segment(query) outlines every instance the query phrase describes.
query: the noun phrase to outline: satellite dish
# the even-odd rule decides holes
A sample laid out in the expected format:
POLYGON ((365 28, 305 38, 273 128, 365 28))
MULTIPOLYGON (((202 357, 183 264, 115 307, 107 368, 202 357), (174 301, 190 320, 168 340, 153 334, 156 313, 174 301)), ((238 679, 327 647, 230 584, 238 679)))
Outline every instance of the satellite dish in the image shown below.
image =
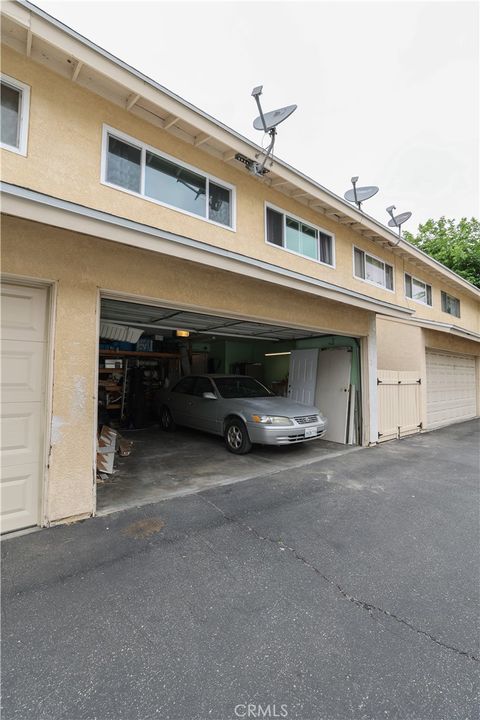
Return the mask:
POLYGON ((369 199, 375 195, 380 189, 376 186, 366 186, 357 188, 356 184, 358 180, 358 175, 351 178, 352 185, 353 183, 353 188, 345 192, 344 197, 347 201, 357 204, 359 210, 361 210, 361 203, 369 199))
POLYGON ((260 102, 260 95, 262 94, 263 86, 258 86, 253 89, 252 94, 256 101, 259 112, 259 116, 254 120, 253 127, 257 130, 262 130, 270 136, 270 143, 268 147, 265 151, 265 155, 262 162, 250 162, 249 167, 253 173, 259 176, 263 176, 265 172, 265 165, 272 152, 275 143, 276 131, 277 126, 291 115, 297 109, 297 105, 290 105, 264 114, 260 102))
POLYGON ((256 118, 253 123, 253 127, 257 130, 263 130, 268 132, 275 128, 286 119, 297 109, 297 105, 293 104, 267 113, 256 118))
POLYGON ((412 212, 408 211, 395 216, 393 215, 393 211, 397 208, 392 205, 385 209, 390 214, 391 218, 388 222, 388 227, 398 227, 399 235, 401 237, 401 225, 405 222, 412 216, 412 212))
POLYGON ((388 221, 388 226, 393 227, 398 227, 408 220, 411 216, 412 212, 407 211, 407 212, 402 213, 388 221))

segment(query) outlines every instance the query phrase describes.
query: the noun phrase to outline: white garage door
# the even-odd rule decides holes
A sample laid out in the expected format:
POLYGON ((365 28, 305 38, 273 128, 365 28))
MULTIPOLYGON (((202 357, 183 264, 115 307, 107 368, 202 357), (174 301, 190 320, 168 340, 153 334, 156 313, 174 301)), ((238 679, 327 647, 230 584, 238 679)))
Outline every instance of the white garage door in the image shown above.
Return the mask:
POLYGON ((427 427, 430 428, 445 425, 474 417, 476 412, 475 357, 459 356, 427 351, 426 359, 427 371, 427 427))
POLYGON ((40 521, 41 484, 43 476, 43 459, 45 412, 45 378, 47 290, 4 284, 2 288, 1 328, 2 332, 1 363, 1 448, 2 452, 1 497, 1 531, 6 532, 35 525, 40 521))

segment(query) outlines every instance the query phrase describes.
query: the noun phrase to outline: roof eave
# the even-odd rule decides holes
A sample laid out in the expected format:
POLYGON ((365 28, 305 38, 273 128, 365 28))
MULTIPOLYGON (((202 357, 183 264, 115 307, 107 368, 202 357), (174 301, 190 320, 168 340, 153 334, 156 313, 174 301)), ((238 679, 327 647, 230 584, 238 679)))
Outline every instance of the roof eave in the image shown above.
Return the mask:
MULTIPOLYGON (((27 0, 10 0, 2 4, 2 12, 34 34, 39 33, 44 40, 60 47, 60 36, 67 36, 71 42, 63 45, 64 49, 81 62, 88 64, 92 62, 94 56, 101 61, 99 70, 125 87, 125 93, 148 95, 152 102, 161 95, 163 99, 161 107, 172 116, 186 114, 185 120, 198 128, 199 136, 215 138, 219 143, 232 149, 223 159, 232 162, 236 153, 253 156, 262 151, 261 147, 242 135, 86 38, 27 0), (129 88, 125 83, 125 72, 131 79, 129 88)), ((273 186, 283 180, 288 184, 296 187, 301 193, 294 193, 292 197, 303 193, 312 197, 307 204, 315 211, 322 212, 336 221, 348 225, 367 238, 379 242, 394 252, 408 256, 414 261, 418 261, 431 271, 435 272, 480 300, 480 290, 475 286, 424 252, 396 234, 374 218, 358 210, 352 205, 305 174, 275 157, 270 173, 272 180, 267 179, 267 183, 273 186)))

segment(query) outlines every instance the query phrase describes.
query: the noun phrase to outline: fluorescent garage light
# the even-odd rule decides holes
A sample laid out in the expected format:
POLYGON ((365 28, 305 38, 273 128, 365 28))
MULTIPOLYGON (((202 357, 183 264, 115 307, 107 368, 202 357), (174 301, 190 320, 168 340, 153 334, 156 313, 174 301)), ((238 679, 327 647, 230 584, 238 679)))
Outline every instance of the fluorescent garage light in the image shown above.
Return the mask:
POLYGON ((279 352, 269 353, 265 353, 265 357, 280 356, 291 355, 291 351, 288 351, 284 352, 279 352))

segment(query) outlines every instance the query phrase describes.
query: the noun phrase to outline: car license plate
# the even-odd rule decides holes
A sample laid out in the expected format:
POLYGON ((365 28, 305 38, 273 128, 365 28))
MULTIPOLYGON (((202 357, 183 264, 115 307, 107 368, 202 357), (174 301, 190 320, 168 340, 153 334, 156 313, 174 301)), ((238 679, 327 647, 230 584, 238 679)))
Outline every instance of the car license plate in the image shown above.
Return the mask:
POLYGON ((317 428, 306 428, 305 431, 305 438, 314 437, 317 435, 317 428))

